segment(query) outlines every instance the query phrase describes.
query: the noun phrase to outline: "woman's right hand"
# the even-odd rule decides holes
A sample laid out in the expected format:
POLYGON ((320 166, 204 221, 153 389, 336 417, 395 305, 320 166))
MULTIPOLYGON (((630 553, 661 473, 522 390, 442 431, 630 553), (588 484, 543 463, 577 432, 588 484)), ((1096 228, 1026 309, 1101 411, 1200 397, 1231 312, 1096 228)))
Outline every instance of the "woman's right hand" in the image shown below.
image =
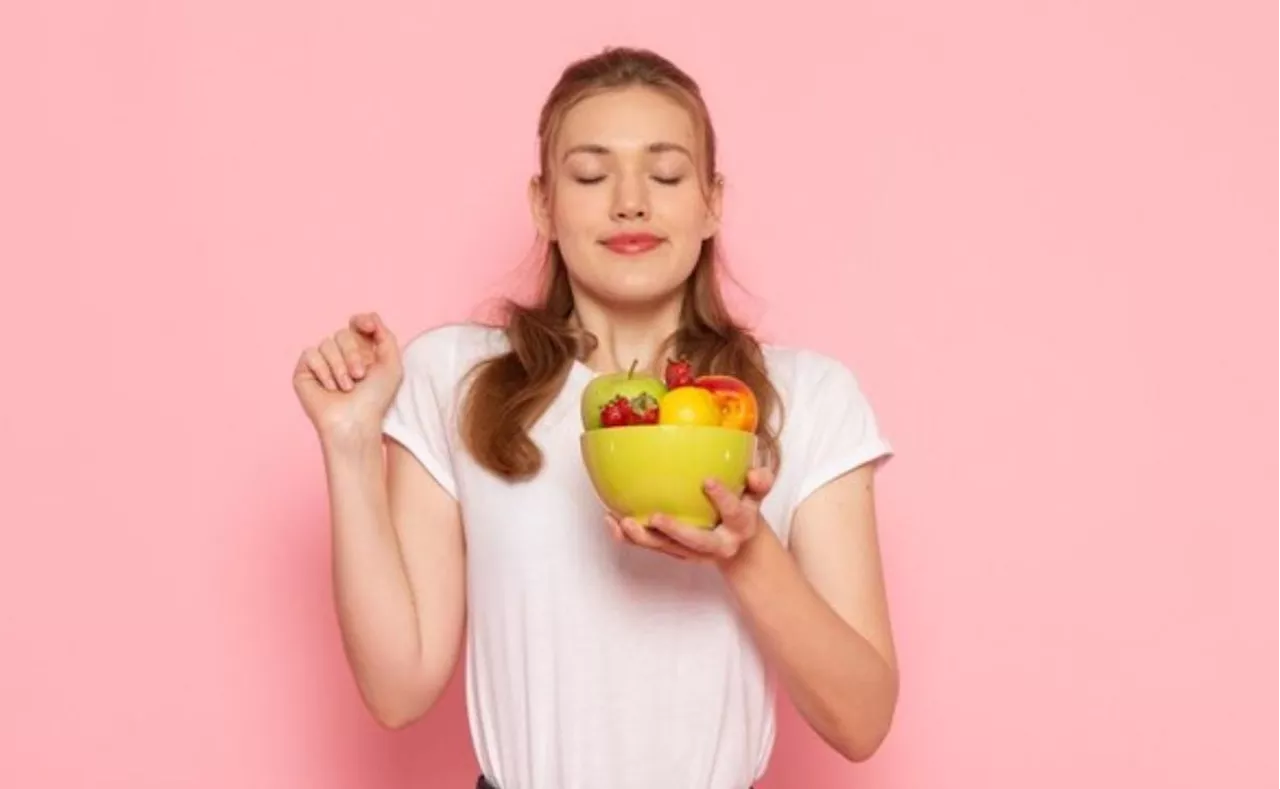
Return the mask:
POLYGON ((382 420, 395 396, 403 376, 401 353, 396 339, 375 312, 353 315, 348 325, 302 353, 293 376, 294 388, 303 408, 323 439, 349 435, 380 435, 382 420))

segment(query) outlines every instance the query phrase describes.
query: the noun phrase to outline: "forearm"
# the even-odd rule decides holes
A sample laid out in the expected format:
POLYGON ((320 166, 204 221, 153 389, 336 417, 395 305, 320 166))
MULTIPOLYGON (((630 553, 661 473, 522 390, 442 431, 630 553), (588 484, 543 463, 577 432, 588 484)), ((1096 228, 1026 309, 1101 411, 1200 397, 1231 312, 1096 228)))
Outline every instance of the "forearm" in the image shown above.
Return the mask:
POLYGON ((409 703, 421 675, 422 642, 415 604, 390 513, 381 436, 375 433, 324 441, 324 454, 331 512, 332 566, 335 601, 344 646, 365 699, 381 716, 396 717, 398 706, 409 703))
POLYGON ((863 760, 875 752, 888 730, 897 700, 897 673, 875 647, 837 614, 809 583, 792 557, 772 531, 765 527, 722 567, 727 581, 763 652, 777 669, 798 710, 826 741, 851 760, 863 760))

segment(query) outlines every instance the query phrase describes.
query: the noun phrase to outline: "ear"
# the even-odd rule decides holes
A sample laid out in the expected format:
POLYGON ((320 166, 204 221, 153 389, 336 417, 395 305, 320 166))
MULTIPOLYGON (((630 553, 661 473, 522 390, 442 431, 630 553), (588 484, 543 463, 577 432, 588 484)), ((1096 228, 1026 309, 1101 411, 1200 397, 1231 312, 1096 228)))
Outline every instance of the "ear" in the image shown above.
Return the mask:
POLYGON ((528 198, 533 222, 539 235, 549 241, 554 241, 553 226, 550 207, 549 196, 543 187, 541 178, 535 175, 530 180, 528 188, 528 198))
POLYGON ((703 234, 704 240, 710 238, 719 232, 722 220, 724 183, 723 175, 717 173, 713 178, 709 188, 708 201, 708 214, 705 222, 703 234))

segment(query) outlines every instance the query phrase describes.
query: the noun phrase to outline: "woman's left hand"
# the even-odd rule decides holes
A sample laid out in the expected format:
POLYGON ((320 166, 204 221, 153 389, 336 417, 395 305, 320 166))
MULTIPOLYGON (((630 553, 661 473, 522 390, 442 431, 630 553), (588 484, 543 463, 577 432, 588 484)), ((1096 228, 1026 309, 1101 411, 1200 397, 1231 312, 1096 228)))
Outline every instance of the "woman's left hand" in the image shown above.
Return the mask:
POLYGON ((648 529, 630 517, 619 518, 612 514, 605 516, 615 538, 686 560, 717 563, 732 559, 744 545, 763 529, 769 528, 760 512, 760 503, 774 483, 773 473, 767 468, 759 467, 748 472, 745 492, 740 498, 714 480, 708 481, 704 489, 720 514, 720 523, 713 529, 692 527, 664 514, 652 515, 648 529))

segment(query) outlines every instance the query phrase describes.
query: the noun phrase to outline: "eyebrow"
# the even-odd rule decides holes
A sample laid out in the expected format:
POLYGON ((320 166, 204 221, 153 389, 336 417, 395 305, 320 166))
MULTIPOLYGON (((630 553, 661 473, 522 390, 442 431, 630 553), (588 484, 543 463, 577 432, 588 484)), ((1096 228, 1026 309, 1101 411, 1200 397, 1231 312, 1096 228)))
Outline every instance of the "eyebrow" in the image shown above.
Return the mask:
MULTIPOLYGON (((565 159, 576 153, 584 153, 600 155, 607 155, 613 152, 604 145, 588 143, 574 146, 568 149, 564 154, 565 159)), ((692 159, 692 154, 685 146, 672 142, 654 142, 647 147, 648 153, 656 153, 677 152, 682 153, 692 159)))

